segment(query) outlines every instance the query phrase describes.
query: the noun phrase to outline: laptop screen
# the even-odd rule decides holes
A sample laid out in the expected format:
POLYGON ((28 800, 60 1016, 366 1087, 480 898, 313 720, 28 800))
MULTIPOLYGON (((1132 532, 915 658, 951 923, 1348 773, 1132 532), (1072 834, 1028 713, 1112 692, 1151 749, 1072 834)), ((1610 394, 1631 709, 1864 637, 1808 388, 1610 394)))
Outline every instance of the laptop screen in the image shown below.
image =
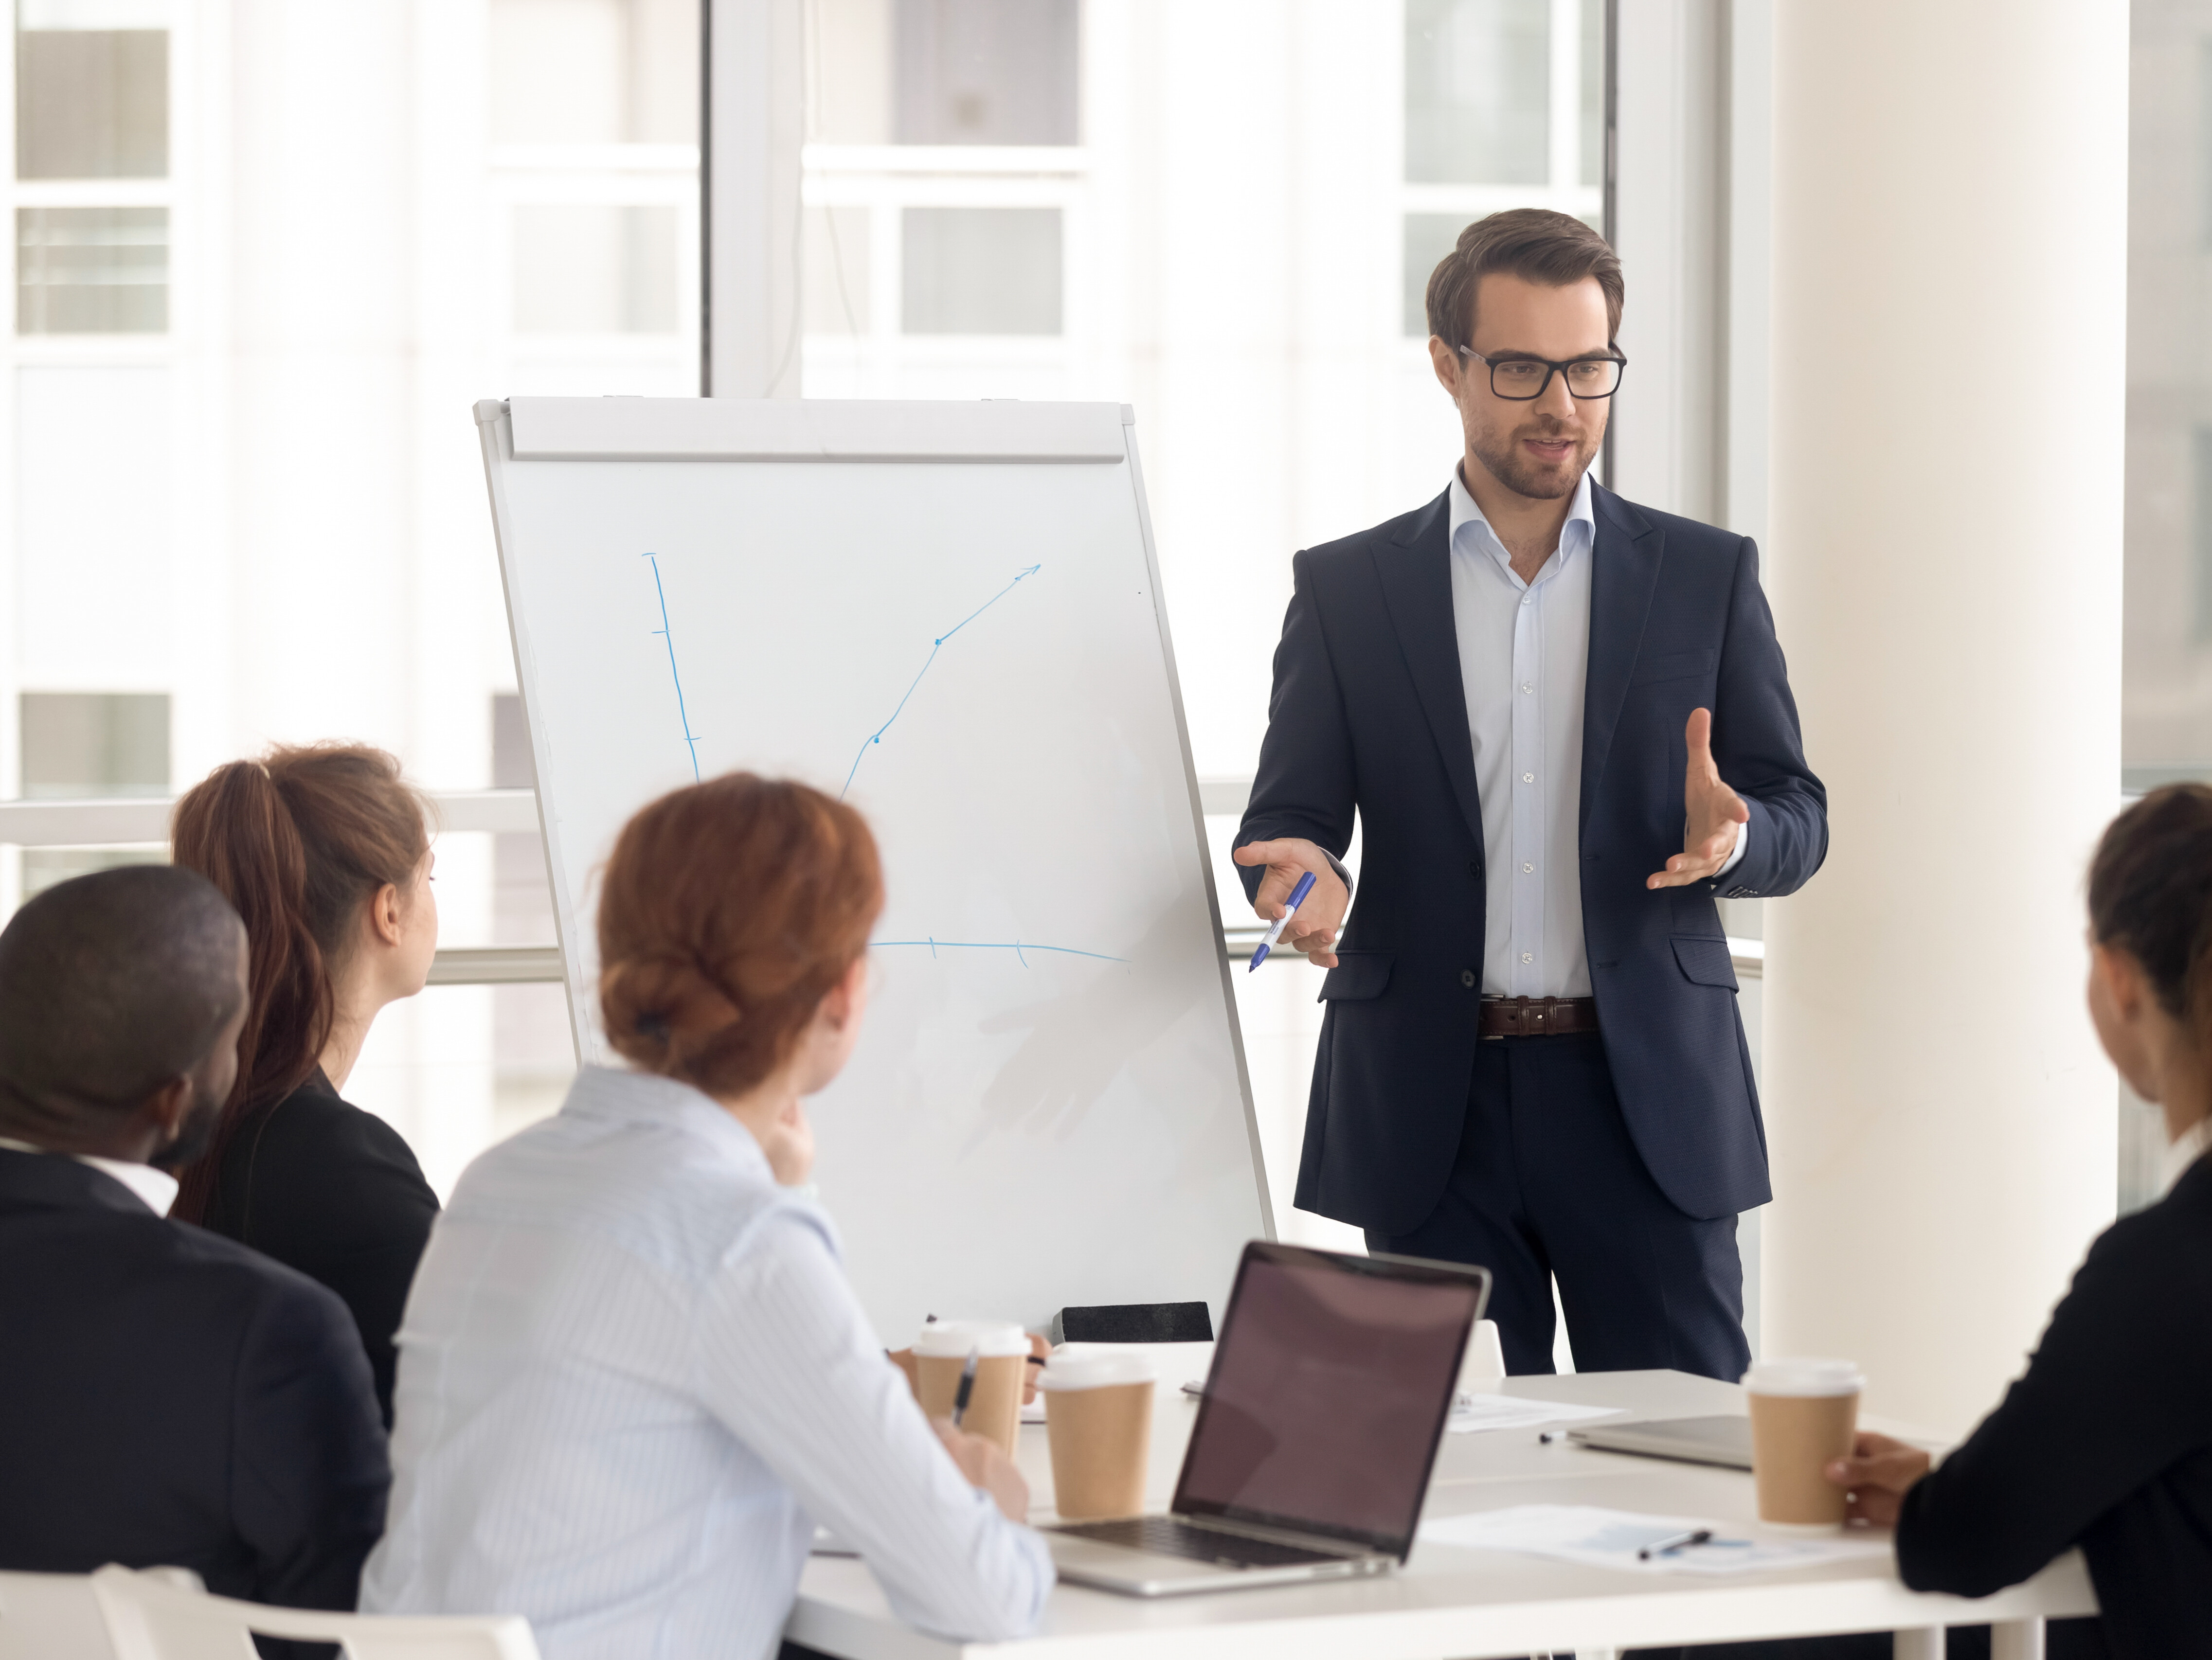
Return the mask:
POLYGON ((1174 1503, 1176 1512, 1298 1529, 1405 1554, 1410 1547, 1468 1335, 1488 1289, 1483 1271, 1363 1258, 1255 1243, 1248 1247, 1224 1319, 1174 1503))

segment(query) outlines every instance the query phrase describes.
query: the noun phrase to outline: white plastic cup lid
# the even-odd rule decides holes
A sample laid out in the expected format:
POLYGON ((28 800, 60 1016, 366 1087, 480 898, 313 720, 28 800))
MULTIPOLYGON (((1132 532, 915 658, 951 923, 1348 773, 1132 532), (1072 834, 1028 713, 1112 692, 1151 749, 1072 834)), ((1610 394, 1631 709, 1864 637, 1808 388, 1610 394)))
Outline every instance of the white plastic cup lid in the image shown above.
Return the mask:
POLYGON ((1157 1372, 1152 1358, 1142 1353, 1119 1347, 1083 1345, 1061 1347, 1052 1353, 1038 1382, 1042 1390, 1073 1391, 1118 1385, 1155 1382, 1157 1372))
POLYGON ((1031 1345, 1018 1323, 965 1319, 932 1322, 922 1327, 913 1346, 917 1357, 965 1359, 972 1351, 986 1357, 1030 1354, 1031 1345))
POLYGON ((1863 1390, 1864 1376, 1854 1362, 1827 1359, 1782 1359, 1757 1363, 1741 1378, 1742 1387, 1750 1393, 1779 1396, 1825 1397, 1856 1394, 1863 1390))

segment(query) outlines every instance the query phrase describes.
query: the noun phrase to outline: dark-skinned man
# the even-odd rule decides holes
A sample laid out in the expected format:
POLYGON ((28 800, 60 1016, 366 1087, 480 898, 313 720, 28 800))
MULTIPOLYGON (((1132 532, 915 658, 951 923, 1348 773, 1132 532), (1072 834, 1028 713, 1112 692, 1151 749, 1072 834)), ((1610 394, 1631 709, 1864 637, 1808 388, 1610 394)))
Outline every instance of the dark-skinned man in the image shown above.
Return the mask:
POLYGON ((164 1172, 202 1151, 233 1081, 247 999, 246 930, 220 892, 197 874, 144 865, 61 882, 21 906, 0 937, 0 1569, 86 1573, 106 1563, 188 1567, 217 1593, 276 1605, 351 1610, 362 1562, 382 1530, 390 1466, 366 1354, 346 1306, 321 1286, 228 1239, 164 1217, 177 1184, 164 1172))
POLYGON ((1620 262, 1595 231, 1564 214, 1519 209, 1470 225, 1427 287, 1432 364, 1461 415, 1465 448, 1444 494, 1396 520, 1296 556, 1265 741, 1235 855, 1257 912, 1273 920, 1304 873, 1318 877, 1286 937, 1329 972, 1296 1203, 1364 1228, 1370 1249, 1487 1266, 1510 1372, 1551 1371, 1555 1278, 1579 1369, 1672 1367, 1735 1381, 1747 1365, 1735 1216, 1769 1199, 1765 1141, 1717 898, 1790 894, 1816 871, 1826 851, 1826 793, 1806 764, 1793 700, 1749 539, 1624 501, 1589 477, 1626 362, 1615 343, 1625 292, 1620 262), (1357 818, 1364 839, 1358 907, 1340 863, 1357 818))

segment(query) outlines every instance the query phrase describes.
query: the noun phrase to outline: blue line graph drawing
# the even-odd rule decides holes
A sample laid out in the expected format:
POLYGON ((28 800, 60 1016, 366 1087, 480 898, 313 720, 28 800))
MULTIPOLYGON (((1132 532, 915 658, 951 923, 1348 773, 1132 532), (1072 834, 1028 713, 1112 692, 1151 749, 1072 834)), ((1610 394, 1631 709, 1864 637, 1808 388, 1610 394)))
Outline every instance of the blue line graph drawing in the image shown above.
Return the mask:
POLYGON ((651 562, 662 625, 659 629, 652 631, 663 638, 666 645, 672 677, 674 682, 680 718, 696 782, 699 781, 701 776, 696 751, 697 736, 689 727, 688 715, 669 624, 664 589, 658 566, 657 554, 648 552, 642 555, 651 562))
POLYGON ((1040 563, 1021 571, 1009 584, 943 635, 934 639, 932 651, 886 722, 862 742, 839 797, 842 801, 848 792, 854 779, 871 746, 879 745, 884 736, 896 722, 927 674, 944 645, 1042 567, 1040 563))
POLYGON ((1012 950, 1024 967, 1029 966, 1024 952, 1044 952, 1126 964, 1130 959, 1096 952, 1022 942, 960 942, 929 937, 921 940, 871 941, 869 948, 887 948, 906 947, 927 947, 934 959, 939 950, 1012 950))

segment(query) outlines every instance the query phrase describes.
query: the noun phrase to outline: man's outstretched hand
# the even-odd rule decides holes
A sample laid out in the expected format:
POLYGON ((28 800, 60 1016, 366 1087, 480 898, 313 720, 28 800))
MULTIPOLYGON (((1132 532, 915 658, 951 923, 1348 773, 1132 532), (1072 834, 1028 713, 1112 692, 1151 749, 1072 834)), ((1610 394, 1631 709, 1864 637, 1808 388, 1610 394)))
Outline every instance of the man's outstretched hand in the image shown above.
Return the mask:
POLYGON ((1721 779, 1710 748, 1711 718, 1708 709, 1693 710, 1685 728, 1687 763, 1686 770, 1684 851, 1668 859, 1665 869, 1647 877, 1647 890, 1682 886, 1714 876, 1733 851, 1749 813, 1741 797, 1721 779))
POLYGON ((1242 866, 1267 866, 1253 905, 1256 914, 1269 924, 1282 916, 1290 894, 1302 876, 1310 870, 1316 875, 1316 883, 1284 934, 1285 942, 1306 954, 1311 962, 1322 967, 1336 967, 1338 960, 1331 949, 1349 903, 1349 891, 1318 845, 1306 839, 1289 838, 1252 843, 1234 851, 1233 859, 1242 866))

